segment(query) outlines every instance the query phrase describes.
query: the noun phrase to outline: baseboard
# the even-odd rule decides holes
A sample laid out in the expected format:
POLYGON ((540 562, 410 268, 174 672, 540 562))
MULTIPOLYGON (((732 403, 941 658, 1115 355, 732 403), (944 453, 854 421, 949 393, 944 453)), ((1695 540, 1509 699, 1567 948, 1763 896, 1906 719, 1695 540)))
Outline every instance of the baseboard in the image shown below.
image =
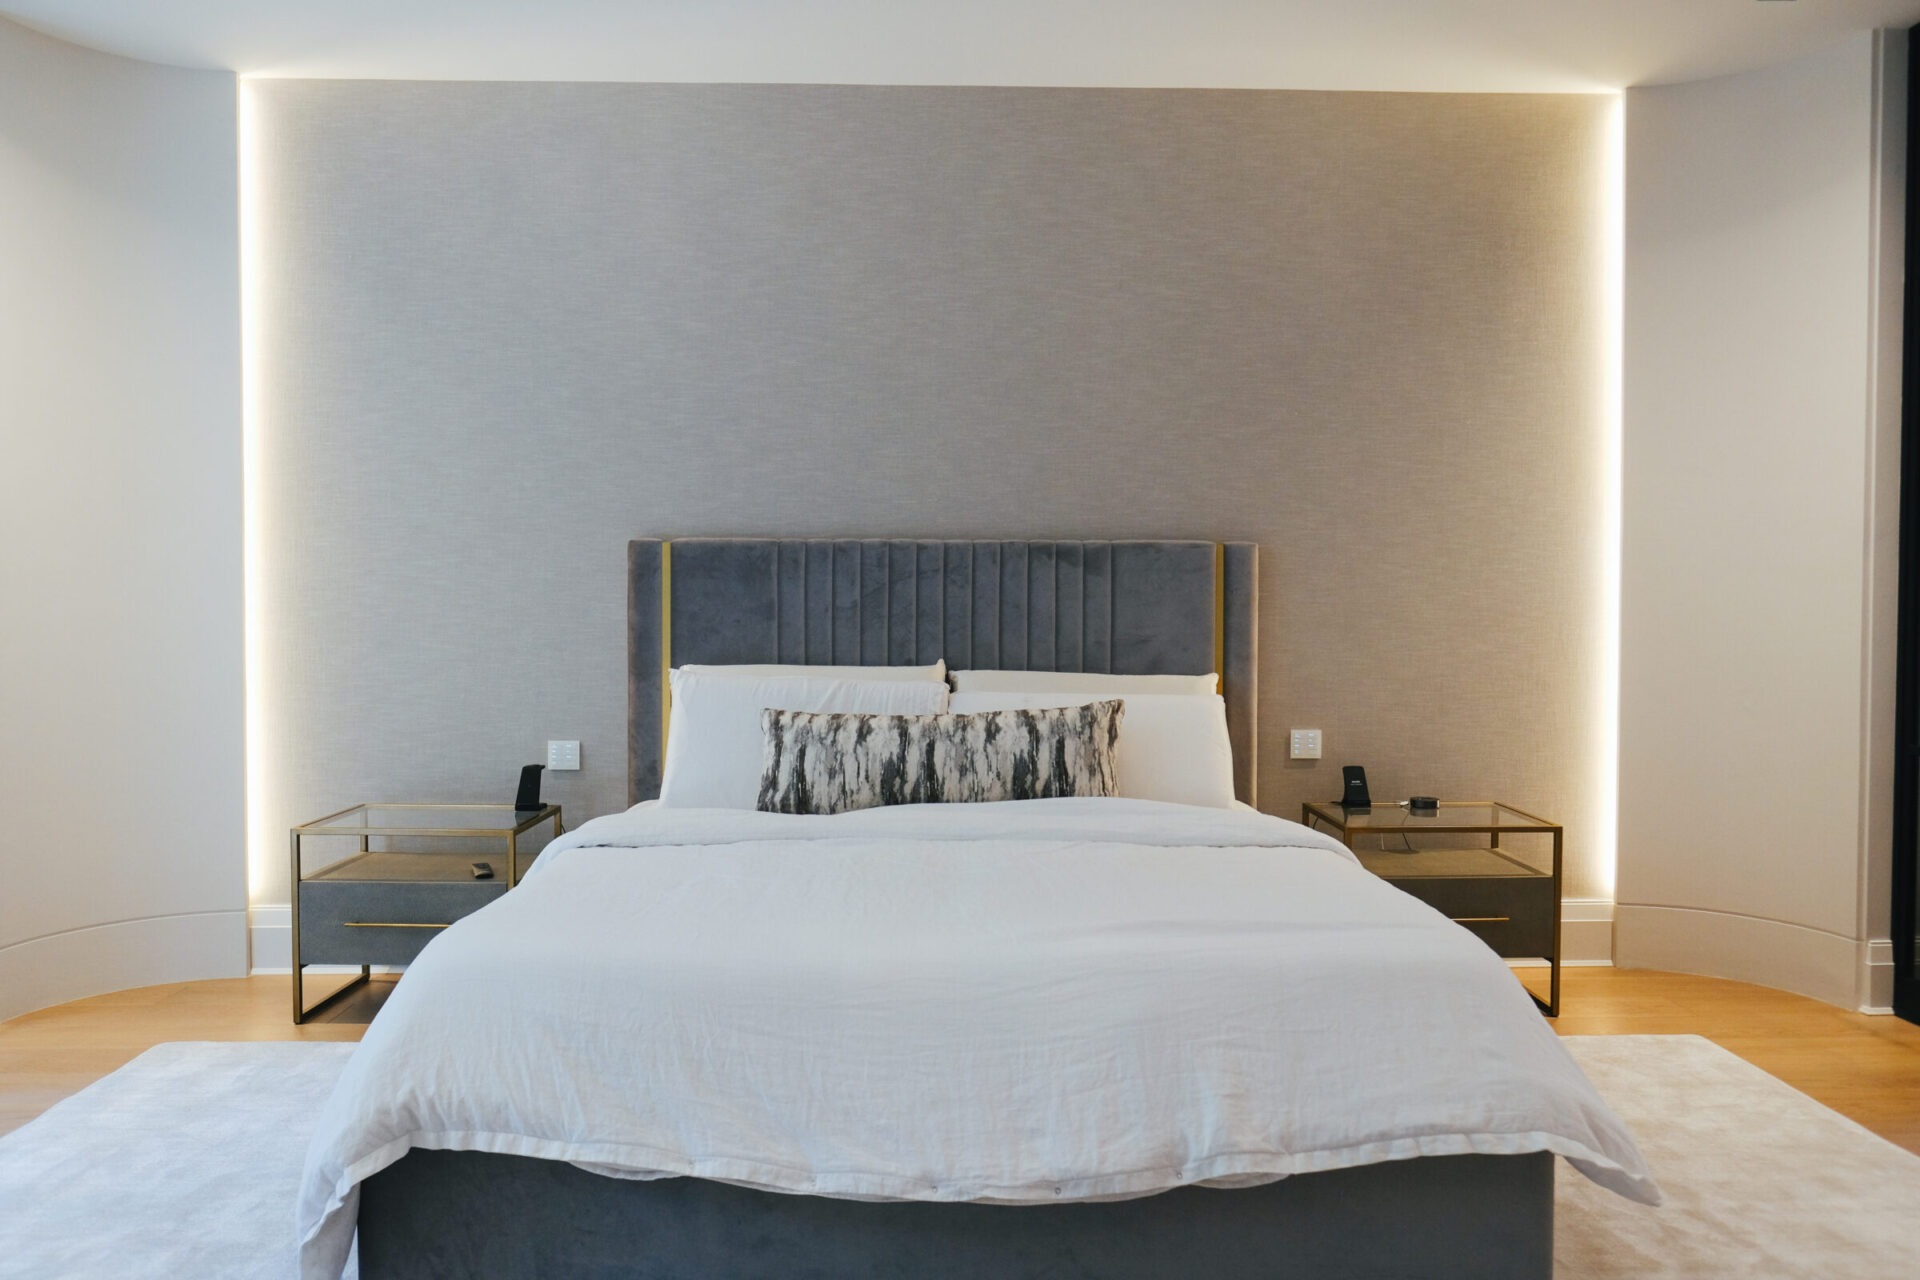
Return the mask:
POLYGON ((1858 1008, 1861 1002, 1861 945, 1854 940, 1813 928, 1768 919, 1703 909, 1621 903, 1615 911, 1615 965, 1624 968, 1649 968, 1719 977, 1799 993, 1846 1009, 1858 1008))
POLYGON ((1872 939, 1858 943, 1860 969, 1858 990, 1860 994, 1860 1012, 1870 1014, 1893 1015, 1894 967, 1893 945, 1891 939, 1872 939))
POLYGON ((291 907, 288 903, 254 905, 249 909, 250 959, 250 972, 254 974, 285 974, 291 972, 291 907))
POLYGON ((171 983, 243 976, 247 973, 247 915, 236 909, 178 914, 106 923, 63 931, 0 948, 0 1020, 72 1000, 133 988, 171 983))
MULTIPOLYGON (((1613 902, 1608 899, 1564 899, 1562 905, 1561 935, 1562 967, 1607 967, 1613 965, 1613 902)), ((1514 968, 1548 967, 1549 962, 1543 959, 1510 959, 1507 963, 1514 968)))
POLYGON ((1604 966, 1614 964, 1614 933, 1615 905, 1611 899, 1565 899, 1562 904, 1561 941, 1563 966, 1604 966))

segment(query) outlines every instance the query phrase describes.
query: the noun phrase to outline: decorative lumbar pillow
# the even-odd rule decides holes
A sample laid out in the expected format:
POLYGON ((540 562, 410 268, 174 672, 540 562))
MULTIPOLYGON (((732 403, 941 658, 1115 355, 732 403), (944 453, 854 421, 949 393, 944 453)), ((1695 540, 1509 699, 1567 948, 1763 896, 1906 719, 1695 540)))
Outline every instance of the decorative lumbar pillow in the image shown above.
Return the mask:
MULTIPOLYGON (((1125 697, 1125 720, 1117 746, 1117 796, 1225 808, 1235 803, 1234 760, 1223 699, 1218 695, 1128 693, 1125 697)), ((958 714, 1013 708, 1063 707, 1093 700, 1063 691, 1023 693, 955 693, 946 710, 958 714)))
POLYGON ((765 751, 758 809, 786 813, 831 813, 897 804, 982 802, 1079 796, 1113 797, 1117 787, 1115 753, 1124 707, 1118 699, 1065 708, 997 710, 970 715, 887 715, 796 712, 770 709, 762 715, 765 751))

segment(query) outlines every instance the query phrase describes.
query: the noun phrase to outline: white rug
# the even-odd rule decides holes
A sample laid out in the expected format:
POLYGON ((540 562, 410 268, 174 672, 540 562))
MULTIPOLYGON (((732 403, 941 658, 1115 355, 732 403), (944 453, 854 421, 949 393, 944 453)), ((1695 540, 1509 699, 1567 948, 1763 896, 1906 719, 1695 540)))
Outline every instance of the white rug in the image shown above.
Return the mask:
POLYGON ((294 1204, 313 1121, 355 1046, 348 1043, 242 1042, 162 1044, 0 1139, 0 1276, 54 1280, 229 1280, 286 1280, 294 1275, 294 1204))
MULTIPOLYGON (((351 1050, 345 1043, 163 1044, 0 1140, 0 1276, 114 1280, 186 1277, 284 1279, 292 1274, 292 1206, 312 1119, 351 1050)), ((1564 1280, 1613 1278, 1920 1277, 1920 1160, 1701 1038, 1640 1036, 1570 1038, 1567 1046, 1637 1134, 1669 1200, 1657 1210, 1634 1205, 1599 1189, 1562 1166, 1558 1173, 1556 1275, 1564 1280)))
POLYGON ((1920 1159, 1703 1038, 1692 1036, 1569 1037, 1563 1042, 1634 1133, 1667 1199, 1658 1209, 1637 1205, 1604 1191, 1561 1165, 1556 1178, 1556 1277, 1592 1278, 1721 1277, 1913 1280, 1920 1275, 1920 1159))

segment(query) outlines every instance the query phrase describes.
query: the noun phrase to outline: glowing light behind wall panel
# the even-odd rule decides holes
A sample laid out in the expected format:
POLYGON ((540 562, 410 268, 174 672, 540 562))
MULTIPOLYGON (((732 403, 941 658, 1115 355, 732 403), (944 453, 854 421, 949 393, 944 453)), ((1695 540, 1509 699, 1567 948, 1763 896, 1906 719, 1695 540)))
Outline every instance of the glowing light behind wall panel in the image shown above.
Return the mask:
POLYGON ((1596 791, 1598 824, 1594 843, 1602 890, 1609 899, 1614 893, 1618 855, 1622 501, 1625 146, 1625 94, 1615 94, 1607 111, 1602 152, 1601 213, 1601 342, 1601 526, 1599 532, 1600 633, 1596 723, 1598 730, 1596 791))
POLYGON ((247 865, 250 903, 256 902, 262 885, 267 884, 277 844, 266 824, 264 774, 268 743, 268 698, 264 687, 262 471, 261 272, 260 143, 255 95, 247 78, 240 77, 237 86, 242 373, 244 654, 247 865))
MULTIPOLYGON (((262 502, 263 447, 262 326, 263 321, 261 147, 257 102, 249 79, 237 81, 242 329, 245 641, 245 720, 248 883, 255 899, 285 846, 268 821, 266 766, 271 730, 266 684, 264 623, 265 541, 262 502)), ((1606 117, 1600 185, 1601 355, 1601 520, 1598 539, 1599 627, 1594 721, 1597 734, 1594 781, 1598 826, 1592 839, 1603 893, 1613 896, 1617 863, 1621 545, 1622 355, 1624 245, 1624 94, 1614 94, 1606 117)))

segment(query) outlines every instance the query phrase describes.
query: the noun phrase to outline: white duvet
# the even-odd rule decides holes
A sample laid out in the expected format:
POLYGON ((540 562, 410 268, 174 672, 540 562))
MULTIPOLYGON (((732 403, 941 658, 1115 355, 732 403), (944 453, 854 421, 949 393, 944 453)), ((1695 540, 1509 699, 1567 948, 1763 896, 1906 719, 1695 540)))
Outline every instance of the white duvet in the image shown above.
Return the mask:
POLYGON ((1652 1204, 1659 1196, 1629 1133, 1587 1082, 1501 961, 1466 931, 1367 872, 1335 840, 1274 817, 1145 801, 1068 799, 960 806, 910 806, 823 817, 643 807, 591 822, 547 848, 522 886, 445 931, 420 955, 369 1030, 325 1109, 309 1153, 298 1210, 303 1276, 337 1278, 352 1241, 359 1183, 415 1148, 469 1149, 563 1160, 624 1177, 691 1175, 788 1192, 863 1198, 1027 1202, 1136 1196, 1190 1183, 1245 1186, 1293 1174, 1427 1155, 1551 1151, 1618 1193, 1652 1204))

